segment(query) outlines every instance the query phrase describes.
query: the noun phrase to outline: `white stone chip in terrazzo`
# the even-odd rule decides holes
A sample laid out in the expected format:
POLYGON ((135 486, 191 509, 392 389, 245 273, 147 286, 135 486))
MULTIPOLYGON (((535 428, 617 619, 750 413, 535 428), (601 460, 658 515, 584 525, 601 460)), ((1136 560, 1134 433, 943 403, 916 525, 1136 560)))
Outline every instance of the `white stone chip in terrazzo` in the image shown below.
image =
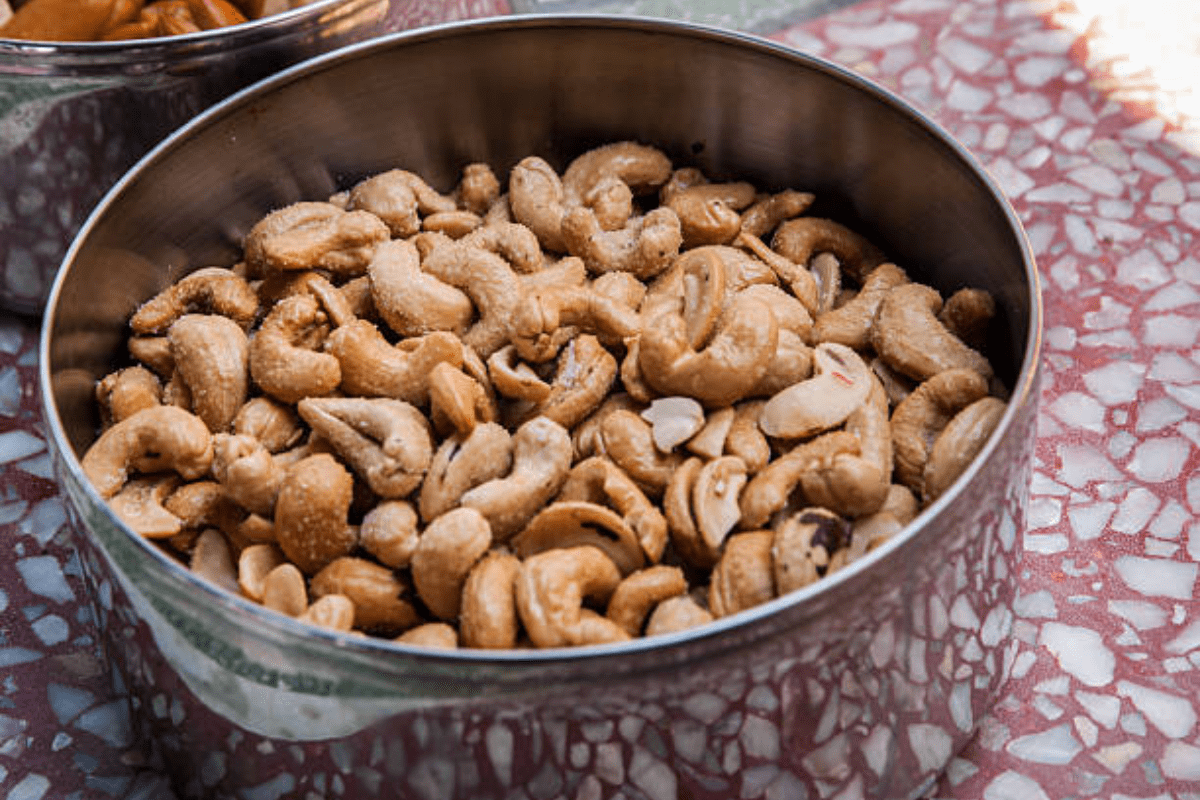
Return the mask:
POLYGON ((1031 778, 1012 770, 1007 770, 989 782, 983 793, 984 800, 1051 800, 1038 782, 1031 778))
POLYGON ((1198 565, 1194 563, 1187 563, 1163 559, 1124 555, 1114 560, 1114 567, 1120 577, 1131 589, 1148 596, 1159 596, 1183 600, 1192 599, 1197 576, 1198 565))
POLYGON ((1090 756, 1115 775, 1120 775, 1133 760, 1140 756, 1144 748, 1136 742, 1124 742, 1124 743, 1102 747, 1090 756))
POLYGON ((1021 759, 1035 763, 1055 765, 1064 765, 1070 763, 1084 748, 1073 735, 1070 723, 1064 723, 1042 732, 1019 737, 1011 741, 1006 748, 1009 753, 1021 759))
POLYGON ((1090 628, 1053 622, 1043 623, 1038 642, 1055 656, 1061 668, 1088 686, 1096 687, 1108 685, 1114 678, 1115 658, 1098 633, 1090 628))
POLYGON ((1188 698, 1165 692, 1128 681, 1122 680, 1116 686, 1118 694, 1129 699, 1148 721, 1169 738, 1179 739, 1190 735, 1196 727, 1197 715, 1188 698))
POLYGON ((58 603, 70 603, 76 600, 75 593, 66 581, 59 562, 54 556, 33 556, 18 560, 15 565, 30 592, 58 603))
POLYGON ((45 797, 51 786, 50 780, 41 774, 31 773, 23 778, 9 790, 5 800, 41 800, 45 797))

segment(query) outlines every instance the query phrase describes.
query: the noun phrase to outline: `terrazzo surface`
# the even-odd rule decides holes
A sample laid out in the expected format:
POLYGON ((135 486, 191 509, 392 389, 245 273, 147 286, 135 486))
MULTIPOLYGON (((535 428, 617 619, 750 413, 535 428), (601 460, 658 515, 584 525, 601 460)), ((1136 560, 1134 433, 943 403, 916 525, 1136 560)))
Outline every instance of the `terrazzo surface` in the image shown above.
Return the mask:
MULTIPOLYGON (((1028 525, 1020 534, 1021 570, 1012 634, 1017 644, 1006 694, 927 797, 1002 800, 1089 798, 1200 799, 1200 640, 1200 257, 1200 120, 1190 85, 1199 57, 1186 35, 1200 16, 1184 3, 1123 4, 1110 0, 903 0, 843 6, 814 17, 787 3, 696 4, 610 3, 603 9, 669 16, 704 14, 703 21, 765 33, 801 50, 833 59, 897 91, 944 125, 981 159, 1011 199, 1038 257, 1046 306, 1043 390, 1028 525)), ((0 800, 55 798, 170 798, 165 781, 136 745, 124 687, 102 661, 76 555, 65 539, 66 518, 40 428, 36 382, 36 321, 8 318, 0 322, 0 800)), ((569 3, 546 1, 516 10, 568 10, 569 3)), ((979 623, 964 617, 950 619, 958 627, 979 623)))

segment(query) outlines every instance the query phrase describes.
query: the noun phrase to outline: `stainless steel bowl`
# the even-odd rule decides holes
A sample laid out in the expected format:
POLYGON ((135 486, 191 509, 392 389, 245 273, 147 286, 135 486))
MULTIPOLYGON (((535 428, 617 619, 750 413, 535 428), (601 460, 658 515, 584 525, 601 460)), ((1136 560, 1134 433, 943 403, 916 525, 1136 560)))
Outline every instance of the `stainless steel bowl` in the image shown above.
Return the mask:
POLYGON ((593 17, 529 17, 442 26, 359 44, 286 71, 214 107, 165 141, 118 183, 77 237, 54 285, 44 321, 41 366, 46 419, 98 610, 135 697, 144 732, 169 765, 181 796, 242 797, 247 787, 271 787, 271 797, 339 790, 349 797, 912 798, 933 782, 1002 691, 1016 651, 1011 610, 1033 449, 1041 310, 1035 267, 1018 221, 993 183, 964 149, 904 101, 842 68, 759 39, 686 24, 593 17), (436 652, 314 630, 209 587, 120 525, 83 478, 78 457, 95 435, 91 384, 120 358, 125 320, 136 305, 192 268, 235 261, 241 236, 267 211, 299 199, 324 197, 369 173, 402 165, 448 191, 467 161, 486 160, 502 175, 522 156, 539 153, 558 166, 594 144, 629 138, 651 143, 715 176, 742 176, 766 188, 814 190, 830 212, 866 231, 914 275, 947 291, 966 284, 991 290, 1000 307, 990 353, 1012 396, 1003 421, 971 468, 902 534, 854 565, 800 591, 691 632, 583 650, 436 652))
POLYGON ((129 167, 163 137, 213 103, 285 66, 373 35, 457 18, 454 3, 404 0, 318 0, 310 5, 230 28, 179 37, 131 42, 52 43, 0 39, 0 308, 25 313, 41 313, 52 279, 73 237, 96 202, 129 167))

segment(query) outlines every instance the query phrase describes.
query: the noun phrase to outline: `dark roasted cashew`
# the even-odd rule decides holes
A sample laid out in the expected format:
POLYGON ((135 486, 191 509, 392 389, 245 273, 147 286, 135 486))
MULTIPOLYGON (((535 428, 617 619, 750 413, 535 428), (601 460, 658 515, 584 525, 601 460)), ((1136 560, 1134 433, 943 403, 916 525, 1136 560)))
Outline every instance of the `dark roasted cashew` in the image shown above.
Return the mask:
POLYGON ((512 468, 504 477, 494 479, 470 489, 461 497, 460 505, 478 510, 490 523, 494 540, 503 542, 522 529, 544 504, 558 493, 569 472, 572 454, 571 438, 564 427, 544 417, 537 417, 520 426, 512 438, 513 449, 512 468))
POLYGON ((466 330, 474 314, 474 308, 469 297, 460 290, 421 270, 419 251, 409 240, 392 240, 378 245, 367 270, 371 285, 371 295, 374 306, 387 326, 401 336, 417 336, 436 331, 448 331, 459 335, 466 330))
POLYGON ((475 564, 492 546, 492 533, 488 522, 482 514, 472 508, 461 507, 447 512, 433 520, 420 535, 410 565, 414 585, 420 598, 435 616, 444 620, 452 620, 458 616, 464 583, 475 564))
POLYGON ((996 312, 995 300, 990 293, 985 290, 970 288, 963 288, 952 294, 945 302, 938 316, 939 321, 955 336, 969 346, 978 349, 984 345, 988 326, 996 312))
POLYGON ((358 543, 357 530, 346 522, 353 494, 353 479, 349 472, 329 454, 319 454, 304 458, 289 469, 281 483, 275 507, 275 530, 278 543, 291 562, 306 574, 312 575, 337 558, 348 555, 358 543))
POLYGON ((607 602, 621 580, 621 572, 605 553, 595 547, 584 546, 565 549, 553 549, 531 556, 523 562, 515 584, 517 609, 525 630, 536 647, 558 647, 626 641, 630 636, 618 625, 582 605, 585 598, 592 598, 602 603, 607 602))
POLYGON ((131 470, 146 471, 173 470, 187 480, 194 480, 207 473, 212 462, 213 454, 210 430, 201 419, 187 411, 171 406, 156 406, 141 410, 105 430, 84 454, 81 465, 85 475, 102 498, 107 499, 116 494, 125 483, 131 470))
POLYGON ((778 342, 778 329, 769 308, 754 299, 737 299, 731 304, 714 336, 703 349, 698 351, 688 345, 687 323, 680 314, 664 313, 647 323, 640 338, 638 363, 641 375, 655 390, 665 395, 688 395, 711 407, 729 405, 746 396, 766 373, 778 342))
POLYGON ((939 433, 930 450, 923 474, 923 484, 926 500, 933 500, 942 494, 976 457, 999 423, 1006 409, 1006 403, 994 397, 983 397, 958 412, 939 433))
POLYGON ((436 332, 403 340, 393 346, 373 324, 364 320, 357 320, 333 331, 327 344, 329 353, 339 365, 341 389, 348 394, 372 397, 387 397, 417 405, 424 405, 428 400, 430 372, 436 364, 444 362, 457 367, 463 363, 463 345, 457 337, 447 332, 436 332))
POLYGON ((470 489, 508 474, 511 467, 513 448, 511 435, 497 423, 485 423, 476 426, 468 437, 450 436, 436 450, 420 490, 418 505, 422 519, 428 522, 456 506, 460 500, 470 489))
POLYGON ((556 500, 538 512, 510 542, 515 554, 522 559, 553 548, 568 548, 587 545, 602 550, 625 576, 643 567, 646 558, 636 534, 621 516, 608 507, 596 503, 574 500, 556 500))
POLYGON ((462 588, 459 616, 460 635, 464 646, 492 649, 512 648, 516 646, 518 633, 518 621, 515 596, 515 582, 521 567, 520 559, 510 553, 493 549, 474 564, 462 588))
POLYGON ((344 556, 331 561, 311 578, 309 589, 315 601, 327 596, 340 595, 350 599, 354 607, 354 627, 361 630, 386 634, 395 634, 416 624, 420 619, 414 606, 406 597, 408 589, 391 569, 362 558, 344 556))
POLYGON ((797 217, 809 208, 815 200, 814 194, 792 190, 786 190, 758 200, 741 214, 741 232, 760 239, 774 230, 778 225, 786 220, 797 217))
POLYGON ((324 396, 335 390, 342 379, 342 371, 338 359, 333 355, 312 349, 308 341, 318 346, 323 342, 327 325, 327 318, 314 295, 303 293, 285 298, 277 303, 264 320, 249 343, 249 370, 254 383, 266 393, 286 403, 294 403, 305 397, 324 396))
POLYGON ((188 314, 180 317, 169 327, 168 336, 177 375, 186 386, 191 400, 192 411, 204 421, 214 433, 227 430, 245 402, 249 387, 249 344, 246 334, 236 322, 224 316, 188 314))
POLYGON ((708 599, 712 614, 718 618, 724 617, 769 601, 776 596, 774 581, 772 553, 774 534, 770 531, 755 530, 737 534, 729 538, 710 576, 708 599))
POLYGON ((664 553, 667 537, 667 523, 662 514, 638 487, 636 483, 609 459, 597 456, 582 460, 573 467, 558 496, 558 501, 581 501, 608 506, 615 510, 634 533, 646 558, 652 563, 657 563, 664 553))
POLYGON ((331 444, 338 453, 367 483, 374 492, 383 498, 394 499, 406 496, 419 486, 432 458, 432 441, 427 420, 417 409, 408 403, 388 398, 311 398, 300 401, 297 410, 316 433, 331 444))
POLYGON ((796 264, 807 266, 816 254, 827 252, 835 256, 843 269, 861 285, 869 271, 885 260, 882 252, 866 238, 833 220, 815 217, 799 217, 782 223, 776 230, 771 243, 771 248, 796 264))
POLYGON ((648 616, 658 604, 670 598, 686 595, 688 584, 682 569, 674 566, 659 565, 649 567, 627 575, 616 588, 608 604, 606 616, 621 627, 632 637, 639 636, 648 616))
POLYGON ((299 202, 273 212, 255 224, 244 240, 244 259, 252 274, 263 274, 270 271, 287 271, 325 268, 336 275, 354 275, 364 273, 377 244, 389 240, 389 229, 380 218, 366 211, 347 211, 324 202, 299 202))
POLYGON ((891 424, 895 462, 895 479, 910 489, 919 497, 925 497, 924 474, 930 449, 940 432, 958 412, 987 395, 987 381, 973 369, 961 368, 944 371, 922 382, 892 413, 891 424))
POLYGON ((824 508, 810 506, 790 515, 776 528, 772 548, 773 572, 777 594, 782 595, 813 583, 825 574, 834 553, 847 546, 850 538, 850 527, 844 519, 824 508))
POLYGON ((175 282, 138 308, 130 320, 130 328, 136 335, 163 334, 175 320, 187 313, 217 314, 230 318, 244 330, 248 330, 255 319, 259 306, 258 297, 247 281, 229 269, 217 267, 206 267, 195 271, 175 282))
POLYGON ((908 283, 894 288, 882 301, 872 330, 871 339, 877 353, 884 362, 901 373, 919 381, 924 380, 948 369, 969 368, 990 379, 993 370, 986 359, 955 336, 936 318, 943 305, 937 289, 921 284, 908 283))
POLYGON ((816 375, 779 392, 769 399, 760 414, 759 425, 766 435, 779 438, 799 438, 808 437, 839 425, 866 400, 874 381, 872 373, 856 352, 845 346, 833 343, 822 343, 814 349, 813 358, 816 375))

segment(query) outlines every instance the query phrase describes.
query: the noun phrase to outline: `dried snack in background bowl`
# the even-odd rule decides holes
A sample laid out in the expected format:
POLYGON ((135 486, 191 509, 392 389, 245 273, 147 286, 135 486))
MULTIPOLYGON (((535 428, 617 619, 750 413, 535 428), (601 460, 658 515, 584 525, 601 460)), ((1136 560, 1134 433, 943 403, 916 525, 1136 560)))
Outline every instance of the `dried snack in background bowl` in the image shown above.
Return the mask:
POLYGON ((0 38, 19 40, 72 42, 77 41, 110 41, 171 36, 210 30, 243 23, 307 4, 309 0, 178 0, 27 0, 13 9, 5 2, 6 15, 0 8, 0 38))

